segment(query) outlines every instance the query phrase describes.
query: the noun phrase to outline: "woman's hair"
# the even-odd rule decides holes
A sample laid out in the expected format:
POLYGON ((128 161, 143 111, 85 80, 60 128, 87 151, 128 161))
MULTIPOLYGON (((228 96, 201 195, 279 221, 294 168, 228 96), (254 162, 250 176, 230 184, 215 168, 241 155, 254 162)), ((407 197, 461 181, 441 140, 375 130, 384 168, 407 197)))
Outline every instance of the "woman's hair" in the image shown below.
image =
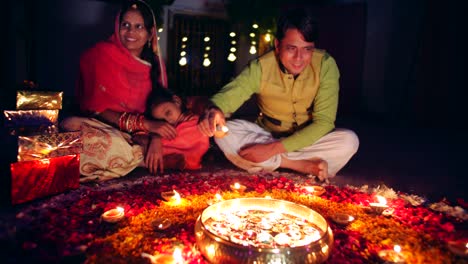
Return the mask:
MULTIPOLYGON (((161 104, 161 103, 170 102, 174 102, 174 98, 173 98, 176 94, 172 91, 159 85, 156 85, 158 86, 154 89, 152 91, 148 96, 146 103, 146 109, 145 116, 148 118, 152 118, 151 112, 154 107, 161 104)), ((187 109, 184 100, 181 98, 181 112, 186 112, 187 109)))
POLYGON ((314 42, 318 40, 318 27, 317 22, 314 17, 308 9, 304 8, 297 8, 286 11, 278 20, 277 25, 276 38, 281 41, 285 36, 287 29, 297 29, 304 37, 305 41, 310 42, 314 42))
MULTIPOLYGON (((143 18, 145 27, 147 31, 150 36, 152 35, 152 28, 155 27, 154 19, 154 15, 152 10, 149 5, 144 2, 140 0, 131 0, 129 1, 124 1, 122 5, 121 12, 119 18, 119 23, 121 23, 123 17, 127 12, 131 10, 135 10, 139 11, 143 18)), ((152 64, 151 73, 151 78, 153 86, 153 90, 157 89, 156 85, 159 83, 159 76, 161 73, 157 59, 153 52, 152 45, 144 45, 143 50, 140 58, 152 64)), ((157 37, 156 35, 152 37, 157 37)))

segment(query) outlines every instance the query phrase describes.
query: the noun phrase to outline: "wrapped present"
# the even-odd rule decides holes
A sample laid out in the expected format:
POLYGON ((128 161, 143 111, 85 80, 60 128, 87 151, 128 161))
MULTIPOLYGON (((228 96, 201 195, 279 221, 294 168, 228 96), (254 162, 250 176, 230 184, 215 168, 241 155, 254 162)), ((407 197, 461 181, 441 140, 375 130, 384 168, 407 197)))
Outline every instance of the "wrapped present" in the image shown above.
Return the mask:
POLYGON ((59 110, 4 110, 6 125, 11 127, 34 126, 44 126, 57 125, 58 120, 59 110))
POLYGON ((62 104, 63 92, 47 91, 35 91, 24 90, 20 91, 17 91, 16 110, 51 110, 62 109, 62 104))
POLYGON ((44 197, 64 192, 71 189, 75 189, 79 187, 79 154, 38 160, 36 160, 12 163, 10 166, 11 174, 11 203, 18 204, 44 197))
POLYGON ((45 134, 33 136, 18 136, 18 161, 36 160, 39 159, 63 156, 80 153, 82 149, 81 132, 66 132, 60 133, 45 134))
POLYGON ((45 134, 59 133, 59 131, 58 126, 54 125, 49 125, 51 126, 36 126, 38 127, 31 126, 13 127, 7 128, 8 134, 14 136, 20 136, 18 135, 29 136, 45 134))

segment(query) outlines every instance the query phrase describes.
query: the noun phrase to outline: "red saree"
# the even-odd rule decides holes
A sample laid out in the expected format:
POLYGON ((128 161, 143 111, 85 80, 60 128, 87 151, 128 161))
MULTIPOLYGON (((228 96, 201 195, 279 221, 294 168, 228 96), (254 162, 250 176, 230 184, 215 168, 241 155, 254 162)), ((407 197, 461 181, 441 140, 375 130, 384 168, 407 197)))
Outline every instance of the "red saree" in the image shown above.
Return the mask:
MULTIPOLYGON (((80 61, 80 74, 77 87, 77 97, 81 110, 88 113, 98 113, 107 109, 119 112, 124 112, 142 113, 145 109, 145 101, 152 88, 152 84, 150 75, 151 65, 147 62, 135 57, 121 44, 119 36, 119 16, 117 16, 115 23, 115 33, 106 41, 100 42, 82 54, 80 61)), ((159 64, 155 66, 160 68, 160 75, 159 82, 165 87, 167 87, 167 78, 164 63, 160 58, 157 40, 157 36, 153 36, 153 49, 154 55, 159 64)))
POLYGON ((200 132, 197 127, 198 120, 198 116, 193 116, 191 119, 181 123, 176 127, 177 134, 176 138, 172 140, 168 140, 162 139, 163 149, 163 155, 166 155, 175 153, 179 154, 183 154, 185 158, 185 169, 197 169, 201 168, 201 160, 203 156, 207 151, 209 147, 209 138, 200 132))

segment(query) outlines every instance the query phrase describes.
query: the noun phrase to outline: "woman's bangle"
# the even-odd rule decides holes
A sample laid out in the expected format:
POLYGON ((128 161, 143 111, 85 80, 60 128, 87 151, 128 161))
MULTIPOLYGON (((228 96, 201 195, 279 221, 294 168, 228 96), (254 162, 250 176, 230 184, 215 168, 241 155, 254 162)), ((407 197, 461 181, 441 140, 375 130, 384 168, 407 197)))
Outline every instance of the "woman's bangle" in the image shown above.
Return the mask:
POLYGON ((127 112, 123 112, 119 118, 118 122, 119 128, 120 130, 125 131, 130 133, 138 131, 148 132, 148 131, 144 125, 144 116, 140 114, 132 114, 127 112))

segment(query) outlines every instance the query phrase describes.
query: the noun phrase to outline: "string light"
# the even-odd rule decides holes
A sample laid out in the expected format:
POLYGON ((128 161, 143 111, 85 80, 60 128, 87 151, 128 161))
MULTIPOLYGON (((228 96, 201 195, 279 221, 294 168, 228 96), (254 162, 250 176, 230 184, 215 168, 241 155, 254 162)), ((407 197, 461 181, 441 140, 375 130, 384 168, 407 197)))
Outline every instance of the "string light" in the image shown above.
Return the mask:
POLYGON ((210 40, 211 40, 209 36, 205 36, 203 39, 207 46, 205 48, 204 59, 202 65, 205 67, 209 67, 211 65, 211 61, 209 57, 209 52, 211 49, 211 47, 209 45, 210 40))
MULTIPOLYGON (((185 50, 185 49, 187 46, 186 44, 182 44, 181 47, 181 49, 179 63, 180 66, 184 66, 187 65, 188 61, 186 57, 187 53, 185 50)), ((185 36, 180 40, 184 43, 187 43, 188 39, 189 38, 185 36)))
POLYGON ((229 54, 227 59, 232 62, 233 62, 238 58, 232 53, 229 54))
POLYGON ((229 50, 230 52, 227 58, 228 61, 233 62, 237 59, 235 53, 237 50, 238 49, 234 46, 238 43, 237 42, 235 38, 237 36, 236 32, 230 32, 229 35, 231 39, 231 46, 229 50))

